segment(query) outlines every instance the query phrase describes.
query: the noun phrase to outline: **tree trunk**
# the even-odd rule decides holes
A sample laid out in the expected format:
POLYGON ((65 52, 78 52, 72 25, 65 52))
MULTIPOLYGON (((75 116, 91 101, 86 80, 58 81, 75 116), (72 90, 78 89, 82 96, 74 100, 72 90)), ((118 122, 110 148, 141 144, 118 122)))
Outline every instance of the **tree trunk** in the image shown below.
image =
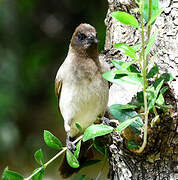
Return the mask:
MULTIPOLYGON (((167 102, 173 105, 172 115, 163 113, 165 114, 160 115, 161 122, 154 128, 149 127, 148 132, 148 143, 143 153, 139 154, 135 154, 127 149, 126 140, 123 135, 120 135, 116 133, 112 133, 111 138, 111 142, 109 145, 109 153, 110 171, 109 178, 116 180, 139 180, 143 179, 150 180, 158 180, 169 179, 174 180, 178 179, 178 141, 177 124, 178 117, 177 113, 178 83, 178 35, 177 37, 178 29, 178 0, 160 0, 160 5, 164 11, 157 19, 152 29, 153 33, 156 26, 160 29, 159 33, 150 57, 158 53, 158 55, 151 59, 150 66, 154 63, 158 64, 160 68, 160 72, 168 72, 172 73, 174 80, 169 85, 170 88, 166 95, 167 102)), ((121 42, 131 45, 137 44, 141 41, 139 32, 134 28, 129 26, 123 25, 108 15, 114 11, 124 11, 135 15, 139 20, 139 15, 134 13, 133 10, 137 6, 134 0, 108 0, 109 4, 108 12, 105 21, 107 27, 105 47, 104 58, 105 60, 109 61, 113 59, 124 60, 129 60, 129 58, 120 53, 118 49, 113 48, 113 44, 121 42)), ((110 96, 109 105, 116 103, 123 104, 128 103, 136 92, 135 88, 131 88, 134 90, 128 100, 128 95, 131 91, 131 89, 128 90, 118 86, 110 90, 110 96)))

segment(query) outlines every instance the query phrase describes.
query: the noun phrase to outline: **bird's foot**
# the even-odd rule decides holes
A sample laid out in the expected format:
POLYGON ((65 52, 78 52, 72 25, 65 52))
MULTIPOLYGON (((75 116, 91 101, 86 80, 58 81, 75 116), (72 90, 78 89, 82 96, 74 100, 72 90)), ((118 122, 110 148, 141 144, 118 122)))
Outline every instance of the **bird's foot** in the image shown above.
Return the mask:
POLYGON ((110 120, 108 118, 104 117, 102 117, 101 120, 102 120, 102 124, 106 125, 110 125, 110 120))
POLYGON ((70 137, 69 132, 67 133, 66 144, 67 148, 73 152, 76 150, 76 146, 75 145, 70 139, 70 137))
POLYGON ((75 145, 72 141, 68 140, 67 139, 66 144, 67 148, 73 152, 76 150, 76 146, 75 145))

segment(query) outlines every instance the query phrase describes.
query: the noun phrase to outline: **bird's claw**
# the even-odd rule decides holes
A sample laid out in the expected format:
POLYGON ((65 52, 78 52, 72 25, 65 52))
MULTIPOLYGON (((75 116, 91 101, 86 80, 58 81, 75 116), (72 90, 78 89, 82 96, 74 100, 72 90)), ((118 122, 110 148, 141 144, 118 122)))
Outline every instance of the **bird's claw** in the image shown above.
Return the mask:
POLYGON ((102 124, 106 125, 110 125, 110 120, 108 118, 104 117, 102 117, 101 120, 102 120, 102 124))
POLYGON ((66 140, 66 144, 67 148, 73 152, 77 149, 76 148, 75 144, 71 141, 70 140, 66 140))

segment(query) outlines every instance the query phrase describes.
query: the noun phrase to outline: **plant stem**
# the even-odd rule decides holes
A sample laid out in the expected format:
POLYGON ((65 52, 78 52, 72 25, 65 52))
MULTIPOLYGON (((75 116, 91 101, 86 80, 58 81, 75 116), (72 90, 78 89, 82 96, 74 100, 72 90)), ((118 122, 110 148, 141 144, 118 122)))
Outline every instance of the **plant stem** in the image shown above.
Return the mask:
POLYGON ((146 90, 148 86, 147 80, 146 77, 147 65, 145 57, 145 48, 144 31, 144 27, 143 16, 145 0, 143 0, 141 6, 141 30, 142 46, 141 57, 140 57, 142 61, 142 73, 144 84, 143 90, 144 98, 144 117, 145 121, 144 126, 144 138, 142 146, 135 152, 139 153, 143 152, 144 148, 146 147, 147 141, 147 135, 148 119, 148 113, 149 113, 147 101, 147 95, 146 90))
MULTIPOLYGON (((29 176, 29 177, 23 179, 25 180, 29 180, 35 175, 39 172, 44 168, 44 169, 51 163, 56 159, 63 153, 67 150, 67 147, 63 147, 63 149, 59 152, 51 159, 42 166, 34 173, 29 176)), ((82 135, 76 139, 73 143, 75 144, 76 143, 81 139, 83 138, 83 135, 82 135)))
POLYGON ((67 150, 67 147, 64 147, 61 151, 54 156, 54 157, 44 164, 44 168, 45 168, 52 162, 61 155, 61 154, 67 150))
MULTIPOLYGON (((149 9, 148 22, 151 18, 152 10, 152 0, 149 0, 149 9)), ((148 43, 150 39, 151 29, 152 25, 150 24, 148 27, 147 31, 148 35, 148 39, 147 41, 148 43)), ((147 54, 146 60, 146 64, 148 67, 148 56, 147 54)))

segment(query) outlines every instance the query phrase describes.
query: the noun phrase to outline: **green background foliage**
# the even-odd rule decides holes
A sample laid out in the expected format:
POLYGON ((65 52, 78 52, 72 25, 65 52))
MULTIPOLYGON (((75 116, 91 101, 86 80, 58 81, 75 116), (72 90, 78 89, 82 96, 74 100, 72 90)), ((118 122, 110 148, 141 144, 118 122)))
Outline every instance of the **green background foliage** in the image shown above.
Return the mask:
MULTIPOLYGON (((40 148, 45 149, 45 158, 49 159, 56 151, 51 150, 45 146, 43 139, 43 130, 46 129, 53 133, 58 137, 64 141, 65 135, 62 118, 58 116, 57 103, 54 92, 54 81, 57 70, 64 59, 66 55, 72 34, 76 26, 84 22, 90 23, 96 27, 98 34, 99 42, 99 50, 103 49, 105 34, 104 20, 107 8, 107 1, 100 0, 96 1, 85 0, 87 1, 78 0, 74 1, 70 0, 62 0, 58 1, 54 0, 49 1, 47 0, 2 0, 0 3, 0 176, 6 166, 15 171, 22 173, 31 173, 36 168, 33 156, 34 152, 40 148)), ((53 165, 46 173, 48 174, 52 170, 58 173, 53 165)), ((55 163, 59 164, 59 160, 55 163)))

